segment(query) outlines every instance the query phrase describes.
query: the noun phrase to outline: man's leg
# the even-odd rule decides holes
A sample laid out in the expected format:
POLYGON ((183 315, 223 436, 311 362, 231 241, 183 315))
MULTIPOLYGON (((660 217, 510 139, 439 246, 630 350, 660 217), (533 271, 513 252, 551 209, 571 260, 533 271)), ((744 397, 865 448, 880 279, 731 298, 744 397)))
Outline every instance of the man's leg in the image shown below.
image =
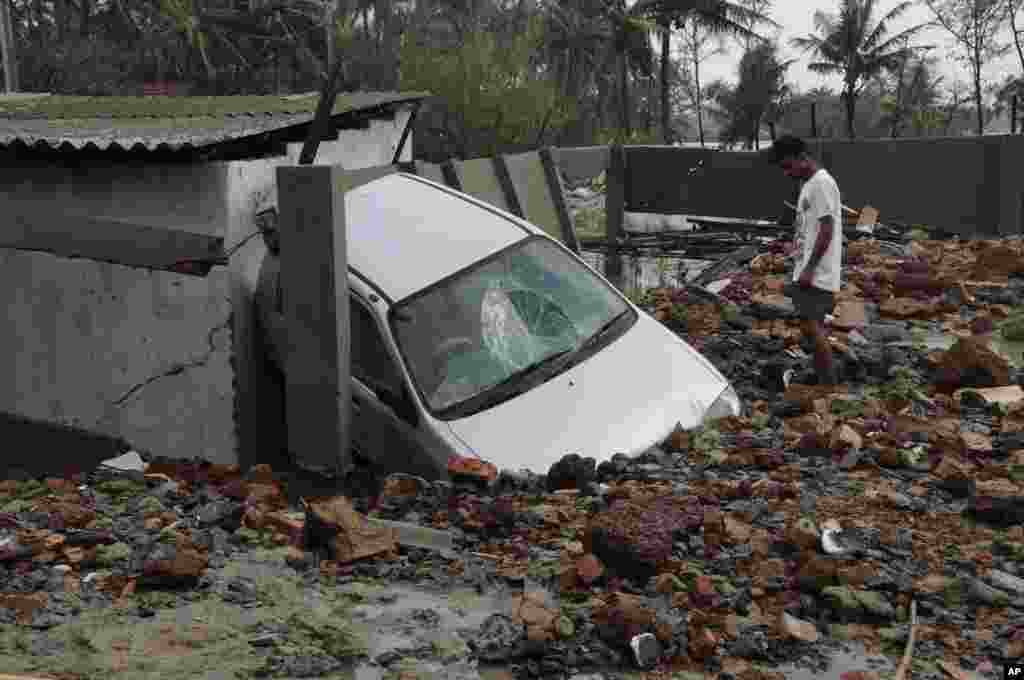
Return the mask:
POLYGON ((813 349, 815 370, 817 375, 819 385, 835 385, 838 381, 832 352, 823 321, 813 318, 805 318, 802 323, 804 336, 810 343, 813 349))

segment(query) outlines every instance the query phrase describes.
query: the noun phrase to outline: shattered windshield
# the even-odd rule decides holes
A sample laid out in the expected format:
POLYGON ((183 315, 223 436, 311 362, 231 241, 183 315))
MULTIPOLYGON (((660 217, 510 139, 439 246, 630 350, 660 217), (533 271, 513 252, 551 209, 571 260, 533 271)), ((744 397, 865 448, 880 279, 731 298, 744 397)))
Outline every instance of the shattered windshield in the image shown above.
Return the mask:
POLYGON ((493 258, 395 306, 392 319, 395 336, 416 385, 431 412, 451 412, 470 402, 477 406, 468 412, 478 411, 517 392, 528 379, 548 366, 565 370, 559 358, 574 354, 581 346, 600 344, 587 341, 607 330, 613 320, 631 317, 627 303, 605 282, 554 243, 541 237, 522 241, 493 258))

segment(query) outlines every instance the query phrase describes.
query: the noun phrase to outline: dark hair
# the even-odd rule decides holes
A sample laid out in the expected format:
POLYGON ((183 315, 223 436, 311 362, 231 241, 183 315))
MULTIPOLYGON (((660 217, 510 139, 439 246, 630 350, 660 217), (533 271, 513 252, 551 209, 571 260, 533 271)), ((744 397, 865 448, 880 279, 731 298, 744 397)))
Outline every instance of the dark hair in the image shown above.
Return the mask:
POLYGON ((775 140, 771 148, 772 158, 775 164, 780 164, 784 161, 790 159, 797 159, 807 154, 807 144, 801 139, 791 135, 785 135, 775 140))

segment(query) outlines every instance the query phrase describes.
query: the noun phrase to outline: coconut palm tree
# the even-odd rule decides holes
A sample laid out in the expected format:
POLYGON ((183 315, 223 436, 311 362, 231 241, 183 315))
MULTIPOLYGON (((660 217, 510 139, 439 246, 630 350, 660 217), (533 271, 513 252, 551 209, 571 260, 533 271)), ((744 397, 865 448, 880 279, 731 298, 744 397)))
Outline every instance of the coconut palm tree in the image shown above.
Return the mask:
POLYGON ((670 52, 671 30, 684 28, 688 23, 694 23, 714 34, 725 34, 747 38, 761 43, 765 40, 749 27, 766 24, 777 28, 777 23, 764 14, 738 3, 724 0, 638 0, 632 9, 634 14, 653 18, 658 25, 660 36, 660 86, 662 125, 665 144, 671 144, 671 132, 669 98, 670 80, 670 52))
POLYGON ((876 0, 841 0, 838 16, 819 11, 814 14, 814 22, 818 35, 795 38, 790 43, 795 47, 812 53, 818 60, 808 65, 810 70, 823 75, 841 74, 843 80, 842 99, 846 110, 847 134, 851 139, 855 137, 855 113, 857 100, 866 85, 882 72, 897 70, 901 61, 912 55, 918 49, 909 45, 911 39, 926 27, 918 24, 889 37, 889 24, 900 17, 914 4, 910 1, 903 1, 875 22, 876 0))

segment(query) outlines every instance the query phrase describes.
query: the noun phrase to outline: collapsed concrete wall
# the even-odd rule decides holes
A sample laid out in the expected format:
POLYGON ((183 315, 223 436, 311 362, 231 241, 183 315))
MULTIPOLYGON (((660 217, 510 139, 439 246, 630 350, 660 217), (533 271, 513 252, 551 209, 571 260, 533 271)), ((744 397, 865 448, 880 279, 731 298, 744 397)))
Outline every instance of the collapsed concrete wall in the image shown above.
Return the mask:
MULTIPOLYGON (((266 250, 258 236, 234 253, 229 268, 217 267, 205 279, 38 253, 0 249, 0 303, 7 313, 0 342, 0 413, 80 427, 122 438, 155 454, 179 457, 197 456, 216 462, 252 462, 275 448, 273 432, 281 426, 273 417, 277 386, 262 370, 252 322, 252 296, 266 250), (249 446, 252 455, 239 456, 249 446)), ((91 162, 74 165, 20 163, 0 174, 0 210, 45 211, 134 221, 143 224, 223 237, 228 251, 256 231, 255 215, 276 203, 276 166, 296 163, 302 145, 293 144, 285 157, 193 165, 166 165, 91 162)), ((337 141, 322 142, 316 163, 338 163, 353 169, 390 163, 410 113, 401 111, 393 120, 372 120, 368 130, 342 130, 337 141)), ((407 141, 403 160, 411 159, 411 144, 407 141)))
MULTIPOLYGON (((76 426, 124 438, 142 448, 169 455, 206 457, 220 461, 229 460, 235 444, 231 422, 230 335, 227 273, 215 270, 205 279, 91 261, 67 259, 48 254, 0 249, 0 303, 6 311, 6 327, 0 338, 5 347, 0 352, 0 411, 76 426)), ((122 164, 97 164, 74 168, 26 163, 3 173, 0 210, 62 209, 70 213, 137 221, 212 235, 220 233, 226 213, 222 197, 226 183, 225 169, 212 166, 126 166, 122 164)))

